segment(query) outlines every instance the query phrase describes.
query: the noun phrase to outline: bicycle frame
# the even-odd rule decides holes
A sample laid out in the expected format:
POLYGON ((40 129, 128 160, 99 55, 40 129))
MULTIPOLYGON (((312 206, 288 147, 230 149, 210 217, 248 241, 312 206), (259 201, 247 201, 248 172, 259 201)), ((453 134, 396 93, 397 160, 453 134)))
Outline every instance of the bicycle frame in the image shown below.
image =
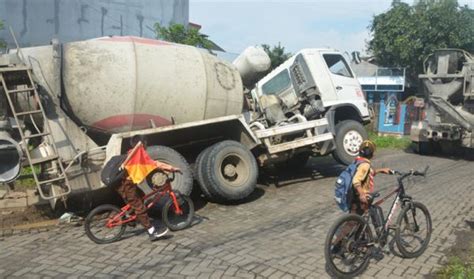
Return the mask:
POLYGON ((431 221, 429 213, 424 205, 413 201, 412 197, 407 195, 402 181, 409 176, 425 176, 428 169, 427 166, 423 172, 411 170, 405 173, 394 170, 390 170, 389 174, 398 174, 398 186, 383 197, 375 201, 380 195, 377 191, 367 196, 369 210, 365 211, 361 216, 352 212, 346 216, 342 216, 334 223, 329 232, 325 244, 325 255, 328 271, 339 277, 357 276, 363 273, 372 257, 379 261, 383 255, 383 247, 392 242, 388 241, 390 230, 395 230, 394 241, 402 255, 408 258, 416 257, 422 254, 426 249, 431 233, 431 221), (416 250, 406 250, 406 245, 401 236, 402 232, 408 230, 414 233, 419 231, 418 223, 416 219, 416 211, 419 207, 427 221, 426 226, 427 230, 424 238, 417 237, 420 241, 421 246, 416 250), (389 198, 395 196, 391 206, 388 215, 384 216, 379 206, 389 198), (392 220, 395 214, 400 208, 402 215, 399 215, 395 223, 392 220), (413 220, 409 220, 409 211, 413 216, 413 220))
MULTIPOLYGON (((391 229, 390 225, 392 224, 392 219, 395 213, 400 207, 400 201, 402 201, 404 205, 406 201, 410 201, 412 198, 406 195, 403 183, 403 179, 410 175, 406 174, 397 178, 398 182, 398 186, 391 192, 371 205, 370 207, 374 206, 378 206, 395 194, 397 194, 390 208, 389 213, 383 221, 383 230, 378 232, 376 231, 377 237, 379 241, 386 238, 390 229, 391 229)), ((416 224, 416 219, 415 222, 416 224)))
MULTIPOLYGON (((163 197, 167 195, 170 196, 174 206, 177 214, 180 215, 182 214, 182 210, 179 205, 176 195, 172 189, 170 181, 167 181, 162 187, 156 188, 154 187, 153 191, 147 194, 143 197, 143 201, 145 201, 152 197, 153 197, 151 201, 146 204, 146 209, 147 211, 152 207, 163 197)), ((115 215, 107 221, 106 226, 108 229, 113 227, 122 225, 136 220, 136 213, 127 218, 123 219, 123 218, 131 209, 131 205, 127 203, 126 205, 121 208, 120 213, 115 215)))

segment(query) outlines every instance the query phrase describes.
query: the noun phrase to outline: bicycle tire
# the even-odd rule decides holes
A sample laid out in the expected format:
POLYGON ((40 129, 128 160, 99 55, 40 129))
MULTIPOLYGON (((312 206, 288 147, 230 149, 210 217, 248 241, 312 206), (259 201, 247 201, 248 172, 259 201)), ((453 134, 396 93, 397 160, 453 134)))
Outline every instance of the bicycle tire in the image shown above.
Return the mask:
POLYGON ((120 239, 124 233, 126 229, 126 225, 124 224, 111 228, 107 228, 105 225, 107 220, 111 217, 121 212, 117 206, 107 204, 105 205, 101 205, 92 210, 87 216, 84 223, 84 227, 86 235, 94 242, 98 244, 106 244, 114 242, 120 239), (105 222, 102 224, 98 224, 94 225, 96 221, 94 218, 100 214, 106 214, 105 222), (106 229, 107 234, 104 238, 99 235, 100 230, 97 232, 93 229, 94 227, 106 229))
MULTIPOLYGON (((417 202, 412 202, 410 207, 409 205, 404 207, 401 212, 397 219, 397 228, 395 234, 395 240, 398 249, 402 256, 406 258, 412 258, 420 256, 426 250, 430 240, 432 231, 432 223, 430 214, 426 206, 421 203, 417 202), (420 209, 420 212, 424 213, 427 228, 426 229, 426 237, 421 245, 417 250, 413 251, 409 251, 405 246, 407 242, 402 239, 402 222, 407 220, 405 217, 409 218, 409 212, 413 212, 415 211, 415 216, 418 211, 416 209, 420 209)), ((413 217, 413 213, 411 215, 413 217)))
POLYGON ((334 261, 335 257, 333 257, 332 246, 333 237, 335 236, 338 230, 344 223, 349 222, 355 222, 362 226, 366 228, 367 236, 367 241, 370 242, 373 240, 372 231, 370 227, 360 215, 352 214, 347 214, 338 218, 331 227, 326 238, 324 250, 325 255, 326 265, 329 270, 332 274, 329 274, 340 278, 351 278, 359 275, 365 271, 368 266, 370 260, 370 256, 371 250, 367 247, 362 263, 354 270, 346 272, 337 267, 334 261))
POLYGON ((174 209, 174 204, 171 198, 166 202, 162 212, 162 218, 163 222, 170 230, 175 231, 184 229, 190 226, 194 216, 194 205, 192 201, 188 196, 177 194, 176 197, 180 207, 183 212, 183 215, 177 215, 174 209))

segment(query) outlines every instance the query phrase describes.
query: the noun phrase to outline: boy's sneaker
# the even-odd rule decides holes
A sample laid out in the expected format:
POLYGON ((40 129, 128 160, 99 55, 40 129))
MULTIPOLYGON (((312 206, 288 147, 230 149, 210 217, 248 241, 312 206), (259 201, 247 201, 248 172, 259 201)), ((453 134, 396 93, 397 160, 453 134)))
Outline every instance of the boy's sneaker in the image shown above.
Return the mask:
POLYGON ((162 237, 166 235, 167 233, 168 235, 169 230, 168 228, 164 228, 166 229, 162 231, 157 231, 156 228, 154 232, 150 234, 151 233, 148 233, 150 240, 153 241, 157 240, 162 237))

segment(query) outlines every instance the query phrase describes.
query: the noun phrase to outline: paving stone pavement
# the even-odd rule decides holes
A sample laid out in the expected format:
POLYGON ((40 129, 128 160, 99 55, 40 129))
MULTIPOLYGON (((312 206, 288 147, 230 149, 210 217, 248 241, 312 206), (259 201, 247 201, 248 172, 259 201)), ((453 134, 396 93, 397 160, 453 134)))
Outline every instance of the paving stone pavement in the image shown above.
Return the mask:
MULTIPOLYGON (((271 177, 269 185, 261 184, 252 201, 238 205, 207 204, 197 212, 199 222, 187 230, 172 233, 172 237, 151 243, 145 233, 138 229, 129 231, 121 241, 107 245, 96 245, 86 237, 82 227, 64 228, 33 234, 17 235, 0 239, 0 278, 43 278, 55 277, 82 278, 86 277, 171 278, 330 278, 325 270, 323 244, 329 227, 341 213, 332 200, 334 178, 342 169, 329 158, 312 159, 306 168, 297 172, 286 172, 277 178, 271 177)), ((423 255, 414 259, 403 259, 393 255, 388 255, 378 263, 373 260, 361 278, 420 278, 438 269, 446 259, 445 254, 455 241, 454 230, 468 230, 464 220, 474 220, 473 208, 474 204, 474 162, 465 160, 420 156, 399 151, 383 151, 375 161, 376 167, 389 167, 402 170, 430 165, 430 173, 426 179, 414 179, 408 183, 407 192, 429 208, 433 223, 433 233, 429 247, 423 255)), ((389 190, 395 185, 395 177, 379 175, 376 179, 376 188, 389 190)))

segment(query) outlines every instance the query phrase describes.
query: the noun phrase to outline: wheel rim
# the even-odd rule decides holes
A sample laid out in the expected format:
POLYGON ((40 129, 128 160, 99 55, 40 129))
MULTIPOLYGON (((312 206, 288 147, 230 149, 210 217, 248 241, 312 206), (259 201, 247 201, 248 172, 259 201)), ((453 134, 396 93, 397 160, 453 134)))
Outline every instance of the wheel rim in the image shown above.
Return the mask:
POLYGON ((400 243, 405 251, 411 254, 417 253, 419 251, 425 246, 430 232, 428 216, 427 217, 420 208, 414 207, 412 210, 408 210, 404 216, 400 225, 400 232, 399 237, 400 243))
POLYGON ((364 139, 360 133, 358 131, 354 130, 350 130, 344 135, 343 142, 343 146, 345 151, 352 156, 357 156, 359 151, 360 144, 362 143, 364 139))
MULTIPOLYGON (((172 190, 177 190, 182 192, 182 189, 178 189, 180 188, 176 186, 181 184, 181 180, 183 179, 179 172, 178 172, 176 173, 175 174, 175 179, 170 182, 172 190)), ((165 173, 158 174, 161 172, 158 172, 153 175, 152 179, 153 183, 155 183, 155 179, 158 184, 159 185, 163 185, 166 180, 166 175, 163 174, 165 173), (156 175, 159 174, 159 176, 156 175)), ((157 158, 159 159, 154 159, 166 164, 177 167, 176 166, 177 164, 168 160, 157 158)))
POLYGON ((329 251, 331 263, 337 271, 343 274, 352 274, 357 272, 363 268, 369 256, 369 250, 366 242, 370 239, 370 235, 366 228, 365 232, 361 232, 364 224, 357 221, 350 220, 343 223, 337 228, 331 240, 331 243, 339 243, 340 247, 339 251, 334 248, 335 244, 329 245, 329 251))
POLYGON ((110 228, 106 226, 109 219, 118 213, 110 210, 101 211, 94 215, 89 224, 89 229, 92 235, 97 239, 103 241, 109 241, 114 239, 120 232, 122 228, 121 226, 116 226, 110 228))
POLYGON ((220 176, 226 183, 228 185, 232 187, 239 187, 246 182, 249 176, 250 170, 247 162, 238 154, 233 153, 227 155, 222 161, 220 165, 220 173, 219 171, 220 176))
POLYGON ((165 173, 160 171, 155 171, 157 172, 152 173, 150 179, 150 180, 153 185, 153 186, 158 187, 164 186, 167 180, 167 177, 165 173))
POLYGON ((183 227, 187 225, 188 219, 191 209, 189 203, 183 198, 178 198, 178 200, 179 206, 181 210, 181 214, 178 214, 175 206, 174 203, 172 203, 169 210, 167 214, 168 221, 173 227, 174 228, 179 228, 183 227))

